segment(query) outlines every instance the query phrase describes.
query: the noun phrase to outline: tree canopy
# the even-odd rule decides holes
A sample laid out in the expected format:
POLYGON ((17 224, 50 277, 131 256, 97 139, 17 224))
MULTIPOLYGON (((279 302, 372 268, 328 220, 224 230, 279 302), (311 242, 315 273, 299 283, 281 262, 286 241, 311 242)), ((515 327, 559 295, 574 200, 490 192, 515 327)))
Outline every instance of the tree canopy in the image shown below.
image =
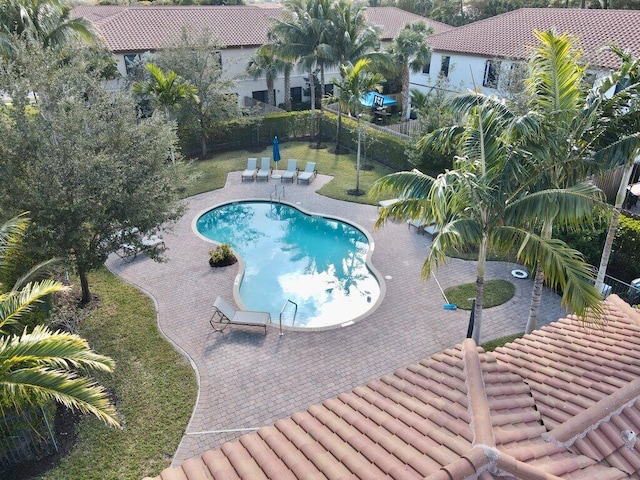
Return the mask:
POLYGON ((153 233, 168 227, 181 215, 183 208, 177 199, 186 182, 180 169, 173 169, 167 159, 175 140, 175 133, 161 115, 142 121, 137 117, 135 103, 127 92, 108 93, 101 85, 95 72, 87 69, 88 62, 84 50, 53 51, 27 41, 21 43, 15 59, 0 65, 0 82, 12 100, 8 105, 0 104, 0 118, 4 118, 6 140, 0 148, 0 169, 6 186, 0 194, 3 209, 9 213, 30 212, 33 221, 26 240, 36 258, 60 257, 75 266, 81 282, 83 303, 91 300, 86 272, 102 265, 109 254, 119 248, 122 242, 141 245, 141 237, 134 232, 153 233))

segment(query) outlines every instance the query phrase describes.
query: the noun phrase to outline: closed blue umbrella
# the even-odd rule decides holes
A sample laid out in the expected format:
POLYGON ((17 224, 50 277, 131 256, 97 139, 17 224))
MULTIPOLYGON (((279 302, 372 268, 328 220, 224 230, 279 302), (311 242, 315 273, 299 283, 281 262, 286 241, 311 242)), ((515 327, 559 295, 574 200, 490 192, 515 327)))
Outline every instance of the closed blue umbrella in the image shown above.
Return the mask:
POLYGON ((277 163, 281 158, 279 148, 279 141, 276 135, 273 140, 273 159, 276 164, 276 170, 277 168, 277 163))

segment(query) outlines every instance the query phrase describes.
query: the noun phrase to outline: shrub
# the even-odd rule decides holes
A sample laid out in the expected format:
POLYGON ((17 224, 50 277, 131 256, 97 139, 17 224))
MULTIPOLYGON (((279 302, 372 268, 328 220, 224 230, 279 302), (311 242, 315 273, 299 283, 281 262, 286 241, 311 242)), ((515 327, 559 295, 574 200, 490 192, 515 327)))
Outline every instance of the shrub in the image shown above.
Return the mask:
POLYGON ((636 278, 640 277, 640 221, 621 214, 616 232, 612 254, 612 258, 609 264, 608 274, 613 276, 625 282, 630 282, 636 278))
POLYGON ((216 248, 209 251, 210 258, 209 261, 210 265, 215 266, 223 266, 230 265, 236 262, 236 259, 234 255, 230 245, 226 243, 217 246, 216 248))

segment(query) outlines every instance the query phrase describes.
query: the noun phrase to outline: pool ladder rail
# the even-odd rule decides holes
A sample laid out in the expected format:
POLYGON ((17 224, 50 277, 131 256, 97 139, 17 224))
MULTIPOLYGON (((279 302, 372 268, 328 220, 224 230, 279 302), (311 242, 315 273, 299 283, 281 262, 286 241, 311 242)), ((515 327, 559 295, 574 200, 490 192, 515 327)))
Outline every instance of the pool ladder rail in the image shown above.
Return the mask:
POLYGON ((297 313, 298 305, 294 302, 289 299, 287 299, 284 304, 281 310, 279 317, 279 323, 280 331, 279 336, 283 336, 282 324, 282 320, 283 314, 289 303, 291 303, 295 308, 293 318, 293 322, 292 320, 291 326, 294 326, 297 313))
POLYGON ((274 190, 275 191, 270 194, 270 200, 273 204, 274 199, 274 197, 279 204, 284 197, 285 199, 285 187, 283 184, 281 187, 281 195, 278 191, 278 184, 274 185, 274 190))

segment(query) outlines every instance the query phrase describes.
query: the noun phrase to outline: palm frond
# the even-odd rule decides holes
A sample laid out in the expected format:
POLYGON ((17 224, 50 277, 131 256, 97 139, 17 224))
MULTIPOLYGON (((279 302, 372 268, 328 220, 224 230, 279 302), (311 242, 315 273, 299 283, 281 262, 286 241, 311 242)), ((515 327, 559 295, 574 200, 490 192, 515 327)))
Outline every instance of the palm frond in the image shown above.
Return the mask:
POLYGON ((523 265, 532 270, 539 264, 542 268, 546 284, 552 289, 562 289, 561 304, 583 320, 598 322, 602 318, 603 308, 601 294, 594 288, 594 269, 584 261, 582 254, 578 251, 569 247, 565 242, 557 239, 545 239, 535 233, 514 227, 506 226, 495 231, 492 240, 493 244, 503 246, 516 243, 519 247, 517 258, 523 265))
POLYGON ((5 326, 18 323, 22 316, 33 310, 37 304, 41 303, 46 296, 66 289, 68 288, 56 281, 50 279, 46 279, 39 282, 33 282, 26 285, 19 291, 12 291, 0 294, 0 332, 4 331, 5 326))

